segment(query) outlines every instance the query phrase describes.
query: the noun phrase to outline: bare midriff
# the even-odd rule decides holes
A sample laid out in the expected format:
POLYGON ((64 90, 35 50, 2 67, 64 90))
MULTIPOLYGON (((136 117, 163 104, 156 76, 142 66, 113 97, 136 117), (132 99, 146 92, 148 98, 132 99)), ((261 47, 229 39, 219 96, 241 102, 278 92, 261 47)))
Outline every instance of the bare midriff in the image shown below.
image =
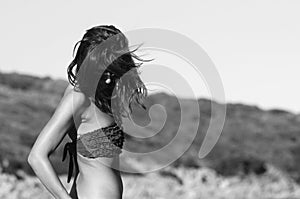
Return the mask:
POLYGON ((77 153, 77 157, 79 168, 79 174, 77 180, 77 191, 79 199, 97 199, 101 198, 118 199, 122 199, 123 186, 120 174, 118 170, 119 164, 119 157, 109 158, 102 157, 93 159, 87 158, 77 153))

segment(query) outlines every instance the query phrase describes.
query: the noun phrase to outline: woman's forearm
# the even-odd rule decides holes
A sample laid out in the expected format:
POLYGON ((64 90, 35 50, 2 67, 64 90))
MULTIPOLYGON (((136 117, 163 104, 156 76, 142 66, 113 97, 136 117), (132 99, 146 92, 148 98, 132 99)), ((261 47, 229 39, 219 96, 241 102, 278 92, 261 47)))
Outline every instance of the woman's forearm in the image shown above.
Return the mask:
POLYGON ((44 158, 31 155, 32 156, 28 157, 28 162, 32 168, 36 175, 51 194, 57 199, 71 199, 65 188, 56 174, 48 158, 44 156, 44 158))

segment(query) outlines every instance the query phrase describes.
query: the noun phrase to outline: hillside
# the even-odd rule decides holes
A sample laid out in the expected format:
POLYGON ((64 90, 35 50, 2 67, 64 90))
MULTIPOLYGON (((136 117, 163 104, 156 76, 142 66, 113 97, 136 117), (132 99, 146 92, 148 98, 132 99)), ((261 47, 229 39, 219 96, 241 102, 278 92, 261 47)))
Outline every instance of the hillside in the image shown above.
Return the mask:
MULTIPOLYGON (((224 176, 245 175, 252 173, 261 174, 265 172, 267 164, 271 164, 287 173, 296 181, 300 182, 300 170, 299 166, 300 160, 300 115, 293 114, 283 110, 263 110, 257 107, 240 104, 228 104, 226 122, 221 136, 217 144, 208 156, 201 161, 197 156, 198 151, 202 142, 204 133, 210 120, 214 113, 210 113, 210 103, 217 103, 206 99, 191 100, 179 99, 182 105, 182 110, 179 106, 179 101, 174 97, 161 92, 148 97, 145 103, 148 108, 155 104, 159 104, 165 108, 167 115, 167 119, 163 128, 154 136, 145 140, 127 137, 126 149, 132 151, 145 152, 154 150, 166 145, 174 136, 182 113, 186 113, 185 117, 190 119, 183 123, 187 141, 190 137, 189 126, 199 121, 194 110, 190 108, 192 103, 198 103, 200 107, 200 127, 191 147, 183 156, 171 165, 175 167, 191 167, 196 168, 204 166, 209 167, 224 176)), ((63 80, 54 80, 50 78, 42 78, 25 75, 0 73, 0 159, 4 172, 17 174, 16 170, 22 170, 31 175, 32 171, 27 164, 26 159, 31 147, 39 133, 51 116, 62 95, 67 83, 63 80)), ((61 162, 63 144, 70 139, 66 136, 63 142, 51 158, 54 166, 59 174, 65 174, 67 170, 67 164, 61 162)), ((134 134, 139 133, 144 136, 161 128, 159 122, 163 119, 158 109, 152 109, 152 126, 140 132, 131 132, 134 134)), ((146 111, 135 108, 133 118, 137 124, 144 125, 150 122, 150 117, 146 111)), ((167 156, 172 156, 172 153, 180 148, 180 143, 166 154, 162 154, 149 161, 160 162, 167 156)))

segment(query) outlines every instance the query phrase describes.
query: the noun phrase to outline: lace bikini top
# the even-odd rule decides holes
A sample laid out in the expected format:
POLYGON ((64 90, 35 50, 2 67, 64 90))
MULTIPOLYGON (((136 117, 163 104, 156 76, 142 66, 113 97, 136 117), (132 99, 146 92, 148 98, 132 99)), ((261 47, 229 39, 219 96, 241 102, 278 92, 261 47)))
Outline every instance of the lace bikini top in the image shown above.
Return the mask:
POLYGON ((71 179, 73 172, 73 167, 75 162, 75 181, 79 171, 77 160, 77 152, 83 156, 89 158, 106 157, 111 158, 120 154, 122 151, 124 140, 125 142, 123 129, 114 122, 111 125, 91 131, 82 135, 79 135, 74 127, 68 133, 68 134, 72 141, 65 144, 63 152, 63 157, 62 161, 64 161, 66 157, 67 153, 69 153, 69 166, 68 177, 67 182, 69 183, 71 179))

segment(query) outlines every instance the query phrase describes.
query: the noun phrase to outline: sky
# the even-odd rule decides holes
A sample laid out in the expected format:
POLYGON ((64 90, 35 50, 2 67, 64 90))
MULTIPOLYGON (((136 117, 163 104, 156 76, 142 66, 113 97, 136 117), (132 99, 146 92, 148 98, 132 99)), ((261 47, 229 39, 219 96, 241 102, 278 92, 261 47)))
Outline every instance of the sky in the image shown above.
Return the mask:
MULTIPOLYGON (((143 0, 117 1, 72 1, 68 0, 62 1, 55 0, 49 1, 28 0, 24 1, 8 0, 1 0, 0 5, 0 22, 1 26, 0 37, 1 72, 16 72, 67 79, 66 70, 72 58, 72 52, 74 44, 81 39, 86 30, 96 25, 111 24, 125 32, 143 28, 159 28, 173 31, 181 34, 198 44, 207 54, 214 64, 223 83, 226 102, 233 103, 242 103, 258 106, 263 109, 283 109, 300 114, 300 95, 298 89, 300 82, 300 58, 299 54, 300 50, 300 1, 256 0, 249 1, 243 0, 178 1, 170 0, 160 1, 156 0, 148 1, 143 0)), ((193 76, 193 71, 189 71, 190 66, 178 57, 165 52, 151 51, 146 53, 156 57, 156 67, 141 67, 142 79, 149 83, 153 80, 153 87, 161 88, 165 87, 171 92, 176 92, 180 97, 192 98, 191 94, 201 97, 212 97, 205 83, 204 79, 194 80, 198 78, 193 76), (191 74, 184 77, 184 73, 191 74), (163 81, 160 86, 158 81, 163 81), (162 64, 166 67, 158 67, 162 64)))

